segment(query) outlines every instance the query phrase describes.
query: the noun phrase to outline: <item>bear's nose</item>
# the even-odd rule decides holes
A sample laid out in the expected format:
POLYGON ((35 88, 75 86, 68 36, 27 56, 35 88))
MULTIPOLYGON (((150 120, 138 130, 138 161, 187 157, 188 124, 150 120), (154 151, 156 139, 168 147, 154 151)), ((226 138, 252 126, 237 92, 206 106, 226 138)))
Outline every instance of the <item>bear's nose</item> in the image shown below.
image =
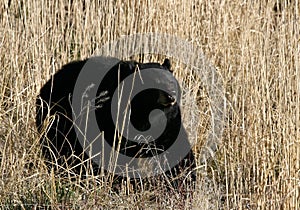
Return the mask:
POLYGON ((160 92, 159 95, 158 101, 157 102, 162 105, 166 107, 169 106, 173 106, 177 101, 176 102, 176 97, 171 95, 164 92, 160 92))

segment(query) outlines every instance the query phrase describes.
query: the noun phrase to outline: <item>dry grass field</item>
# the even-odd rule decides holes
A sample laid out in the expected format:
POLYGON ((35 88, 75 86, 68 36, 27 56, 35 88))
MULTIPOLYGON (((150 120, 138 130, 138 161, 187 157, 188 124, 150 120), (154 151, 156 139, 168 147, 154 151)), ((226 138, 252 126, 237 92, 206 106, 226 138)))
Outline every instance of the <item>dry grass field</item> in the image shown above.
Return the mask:
MULTIPOLYGON (((252 1, 196 0, 187 1, 181 0, 107 0, 103 1, 81 0, 42 1, 2 0, 0 7, 0 185, 0 209, 36 209, 40 208, 63 209, 241 209, 300 209, 300 13, 300 0, 285 1, 281 0, 252 1), (61 66, 73 60, 86 58, 96 53, 103 44, 116 40, 125 35, 149 32, 164 33, 179 37, 200 48, 210 63, 216 67, 218 75, 222 79, 226 98, 226 115, 221 143, 215 157, 203 164, 198 161, 199 170, 197 184, 193 199, 181 201, 176 194, 164 195, 158 190, 134 192, 116 194, 110 191, 104 177, 93 176, 86 179, 64 172, 58 174, 48 170, 40 152, 39 137, 35 124, 35 101, 41 87, 61 66), (273 8, 277 1, 282 5, 273 8)), ((184 121, 195 140, 195 154, 199 156, 210 127, 210 99, 200 79, 194 79, 180 60, 173 59, 175 74, 184 88, 183 105, 184 121), (190 117, 189 112, 197 112, 197 117, 190 117), (196 98, 200 103, 191 103, 196 98)), ((162 62, 161 57, 155 55, 145 59, 162 62)))

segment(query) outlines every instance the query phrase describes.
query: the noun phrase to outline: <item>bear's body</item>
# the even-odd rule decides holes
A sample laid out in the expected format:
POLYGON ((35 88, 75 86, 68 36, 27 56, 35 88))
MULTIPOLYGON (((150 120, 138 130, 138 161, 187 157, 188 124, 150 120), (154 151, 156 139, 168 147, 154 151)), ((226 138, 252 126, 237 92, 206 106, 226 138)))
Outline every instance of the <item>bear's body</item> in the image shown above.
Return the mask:
MULTIPOLYGON (((179 106, 180 94, 180 89, 177 81, 170 71, 170 64, 167 58, 161 66, 159 63, 138 63, 134 61, 121 61, 112 67, 104 77, 97 89, 97 95, 95 101, 95 114, 99 129, 104 132, 104 138, 111 147, 116 146, 116 136, 122 136, 119 150, 120 154, 133 158, 148 158, 162 154, 172 147, 178 136, 180 135, 179 144, 186 148, 190 147, 187 135, 181 121, 181 115, 179 106), (112 113, 118 112, 118 110, 111 110, 113 107, 113 94, 120 88, 119 84, 132 74, 136 74, 136 77, 142 85, 146 80, 158 87, 164 87, 168 92, 153 88, 141 91, 131 101, 129 114, 131 123, 136 130, 142 133, 148 130, 152 127, 158 129, 165 125, 163 132, 156 138, 152 139, 152 134, 145 136, 135 133, 130 133, 130 129, 126 129, 121 133, 116 131, 116 127, 113 120, 112 113), (148 76, 139 79, 140 73, 148 71, 148 76), (150 113, 154 109, 162 111, 149 117, 150 113), (135 142, 126 138, 129 134, 135 138, 135 142), (163 122, 161 112, 167 120, 163 122)), ((42 88, 36 103, 37 107, 36 124, 40 132, 45 131, 42 139, 43 151, 44 155, 51 162, 56 162, 62 166, 72 167, 78 165, 73 169, 79 171, 80 162, 89 158, 83 151, 82 146, 78 140, 74 127, 72 102, 74 89, 81 71, 84 67, 88 60, 72 62, 66 65, 51 78, 42 88), (46 119, 52 120, 47 129, 42 129, 46 119)), ((169 178, 179 176, 184 171, 184 177, 172 179, 173 187, 177 188, 182 185, 183 179, 194 181, 195 177, 193 171, 195 167, 195 162, 191 147, 190 149, 186 154, 177 156, 173 154, 172 158, 178 159, 178 163, 166 170, 166 174, 169 178)), ((98 173, 100 166, 92 162, 94 173, 98 173)))

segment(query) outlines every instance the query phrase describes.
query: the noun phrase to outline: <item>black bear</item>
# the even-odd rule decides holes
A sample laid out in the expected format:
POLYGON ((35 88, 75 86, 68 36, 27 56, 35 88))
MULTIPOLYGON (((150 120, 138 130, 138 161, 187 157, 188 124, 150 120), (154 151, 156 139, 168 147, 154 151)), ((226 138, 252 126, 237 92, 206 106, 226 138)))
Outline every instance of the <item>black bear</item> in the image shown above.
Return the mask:
MULTIPOLYGON (((182 124, 179 103, 181 93, 178 82, 172 74, 170 61, 166 58, 163 64, 155 63, 141 63, 134 61, 122 61, 114 58, 104 57, 95 57, 81 61, 74 61, 62 67, 42 88, 36 102, 36 124, 39 131, 42 135, 41 142, 44 156, 51 162, 63 167, 73 168, 77 172, 83 168, 85 160, 91 160, 94 173, 99 173, 100 166, 105 163, 92 158, 88 150, 92 150, 102 144, 101 139, 107 143, 106 150, 112 150, 117 152, 121 158, 125 156, 130 159, 144 160, 159 157, 159 165, 155 165, 150 174, 159 174, 163 171, 170 181, 173 187, 179 189, 185 180, 195 181, 195 159, 189 143, 187 134, 182 124), (95 121, 85 118, 82 123, 77 115, 82 112, 82 116, 88 113, 95 117, 95 121), (87 127, 87 132, 92 127, 97 127, 99 132, 92 137, 85 133, 87 127), (84 147, 85 142, 93 142, 91 148, 84 147), (95 82, 98 83, 94 93, 88 91, 94 88, 95 82), (120 103, 121 95, 127 99, 120 103), (93 105, 86 109, 88 102, 93 105), (94 75, 103 74, 102 78, 94 75), (83 99, 90 97, 90 101, 83 99), (84 123, 86 127, 80 127, 84 123), (119 120, 114 119, 119 116, 119 120)), ((126 174, 116 173, 120 176, 126 176, 126 174)), ((128 166, 130 161, 125 163, 120 161, 128 166)), ((139 173, 133 176, 140 176, 139 173)), ((102 149, 97 152, 102 153, 102 149)))

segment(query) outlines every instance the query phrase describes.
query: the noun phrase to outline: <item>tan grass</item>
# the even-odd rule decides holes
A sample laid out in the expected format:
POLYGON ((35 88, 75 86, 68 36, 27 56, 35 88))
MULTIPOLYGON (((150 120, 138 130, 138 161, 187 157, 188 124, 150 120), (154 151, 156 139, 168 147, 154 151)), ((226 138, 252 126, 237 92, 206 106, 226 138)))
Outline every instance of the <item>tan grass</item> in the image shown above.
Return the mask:
MULTIPOLYGON (((299 0, 293 0, 288 4, 282 3, 282 11, 275 13, 273 7, 276 1, 210 1, 140 0, 88 1, 77 0, 47 1, 15 1, 4 0, 0 5, 0 140, 0 206, 9 209, 17 206, 27 209, 40 205, 47 205, 56 208, 93 208, 100 207, 112 209, 122 208, 177 209, 187 208, 210 209, 300 209, 300 70, 300 39, 299 0), (105 43, 138 32, 158 32, 171 34, 180 37, 201 48, 211 63, 215 65, 224 82, 227 100, 227 115, 221 147, 214 159, 203 166, 199 165, 199 172, 197 190, 193 201, 180 202, 173 196, 162 196, 161 200, 150 199, 161 191, 145 191, 129 194, 111 195, 102 177, 93 177, 83 180, 75 176, 75 181, 71 181, 71 174, 66 178, 47 171, 39 150, 39 135, 35 127, 35 99, 42 85, 64 64, 75 59, 82 59, 90 56, 105 43)), ((209 99, 204 86, 198 108, 184 96, 185 125, 195 125, 197 132, 190 134, 196 137, 195 153, 198 154, 205 141, 210 124, 209 99), (199 118, 190 118, 187 110, 198 110, 199 118)), ((178 78, 185 87, 192 100, 199 96, 197 90, 191 91, 191 87, 203 87, 199 79, 189 80, 179 61, 174 60, 174 66, 178 78)), ((162 59, 161 57, 153 56, 145 59, 151 60, 162 59)))

